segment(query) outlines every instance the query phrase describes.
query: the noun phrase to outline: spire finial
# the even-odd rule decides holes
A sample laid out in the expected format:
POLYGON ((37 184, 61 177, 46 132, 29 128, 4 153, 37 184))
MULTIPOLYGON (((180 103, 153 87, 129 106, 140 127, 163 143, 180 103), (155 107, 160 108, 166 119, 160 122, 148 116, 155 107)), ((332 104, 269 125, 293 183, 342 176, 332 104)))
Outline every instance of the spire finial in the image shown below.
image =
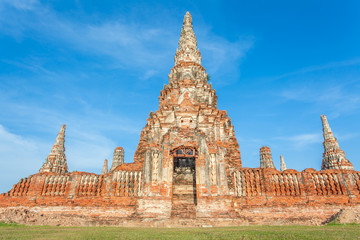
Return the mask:
POLYGON ((65 132, 66 126, 67 125, 63 124, 58 134, 54 144, 51 150, 51 152, 48 156, 45 162, 39 171, 40 172, 51 172, 60 173, 58 174, 66 173, 68 172, 68 168, 66 160, 65 149, 65 132))
POLYGON ((59 132, 61 133, 65 133, 66 125, 67 124, 63 124, 61 127, 61 128, 59 132))
POLYGON ((334 139, 334 137, 330 127, 326 116, 325 115, 321 115, 321 119, 323 128, 323 133, 324 139, 334 139))
POLYGON ((175 58, 175 65, 179 64, 182 62, 194 62, 200 65, 201 65, 201 55, 198 49, 197 48, 197 42, 194 31, 193 32, 192 18, 191 14, 188 12, 186 12, 183 22, 183 26, 181 31, 181 35, 179 41, 179 48, 176 53, 175 58))
POLYGON ((285 163, 283 155, 280 155, 280 171, 288 170, 287 169, 287 167, 285 163))
POLYGON ((183 24, 183 28, 186 27, 191 27, 192 29, 192 17, 189 11, 187 11, 184 17, 183 24))
POLYGON ((101 175, 103 175, 108 173, 108 160, 106 159, 105 158, 102 170, 101 175))

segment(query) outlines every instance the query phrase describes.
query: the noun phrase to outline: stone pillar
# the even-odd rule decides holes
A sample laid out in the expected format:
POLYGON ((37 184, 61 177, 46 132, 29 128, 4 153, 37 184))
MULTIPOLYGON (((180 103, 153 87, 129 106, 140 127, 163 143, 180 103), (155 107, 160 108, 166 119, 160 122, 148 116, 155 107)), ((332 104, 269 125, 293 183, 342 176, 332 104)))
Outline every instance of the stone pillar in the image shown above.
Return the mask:
POLYGON ((151 152, 152 162, 152 183, 157 184, 159 180, 159 176, 158 176, 159 171, 160 159, 160 151, 155 149, 151 152))
POLYGON ((269 147, 265 146, 260 148, 260 167, 263 168, 273 168, 275 169, 274 163, 273 163, 271 151, 269 147))

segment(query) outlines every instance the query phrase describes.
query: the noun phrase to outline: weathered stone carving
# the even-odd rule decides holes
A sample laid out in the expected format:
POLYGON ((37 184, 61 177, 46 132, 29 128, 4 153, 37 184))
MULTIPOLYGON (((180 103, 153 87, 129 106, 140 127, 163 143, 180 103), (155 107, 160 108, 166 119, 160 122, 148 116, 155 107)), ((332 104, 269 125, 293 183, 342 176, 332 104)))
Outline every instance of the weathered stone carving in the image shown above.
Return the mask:
POLYGON ((114 171, 116 167, 124 163, 124 149, 121 147, 116 147, 114 151, 112 165, 110 169, 110 172, 114 171))
POLYGON ((104 161, 103 167, 101 173, 101 175, 107 174, 108 172, 108 161, 106 158, 104 161))
POLYGON ((284 171, 287 170, 286 164, 285 163, 284 158, 281 154, 280 156, 280 171, 284 171))
POLYGON ((65 149, 64 145, 65 141, 65 132, 66 124, 62 125, 62 126, 54 144, 51 151, 42 167, 40 168, 39 172, 52 172, 61 174, 66 173, 68 172, 68 168, 66 160, 65 149))
POLYGON ((216 185, 217 183, 217 169, 216 154, 212 153, 210 155, 210 163, 211 183, 212 185, 216 185))
POLYGON ((272 156, 270 148, 266 146, 260 148, 260 167, 263 168, 275 168, 272 158, 272 156))
POLYGON ((160 156, 159 155, 159 151, 155 150, 153 152, 152 150, 152 155, 153 169, 152 180, 156 182, 158 179, 159 164, 159 160, 160 156))
POLYGON ((324 147, 324 151, 322 165, 322 169, 340 169, 353 170, 353 166, 350 161, 346 159, 344 151, 341 150, 338 143, 337 139, 334 137, 325 115, 321 115, 321 117, 323 128, 323 133, 324 141, 323 145, 324 147))

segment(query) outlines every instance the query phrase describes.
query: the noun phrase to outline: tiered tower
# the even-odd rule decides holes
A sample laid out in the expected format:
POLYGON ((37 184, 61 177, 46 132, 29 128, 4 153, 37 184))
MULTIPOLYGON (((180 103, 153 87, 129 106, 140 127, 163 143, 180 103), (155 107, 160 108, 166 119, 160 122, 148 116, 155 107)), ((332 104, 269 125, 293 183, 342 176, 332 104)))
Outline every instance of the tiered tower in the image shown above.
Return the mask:
POLYGON ((274 163, 273 163, 271 151, 269 147, 265 146, 264 146, 260 148, 260 167, 263 168, 273 168, 275 169, 274 163))
POLYGON ((65 144, 65 130, 66 126, 64 123, 61 128, 56 139, 55 143, 52 148, 51 152, 46 159, 45 163, 43 165, 40 169, 39 172, 52 172, 61 174, 66 173, 68 172, 68 168, 66 159, 64 142, 65 144))
POLYGON ((121 147, 116 147, 114 151, 113 156, 112 164, 110 170, 110 172, 115 170, 118 166, 124 163, 124 149, 121 147))
POLYGON ((151 111, 146 125, 141 132, 140 141, 134 157, 134 163, 144 163, 144 194, 158 194, 170 196, 173 179, 174 161, 181 156, 185 158, 195 158, 195 172, 200 173, 195 179, 201 195, 218 194, 228 194, 232 183, 229 179, 234 168, 241 167, 241 163, 239 147, 231 121, 226 112, 217 108, 217 99, 216 92, 208 82, 208 76, 201 64, 201 56, 193 29, 191 16, 188 11, 184 18, 178 49, 175 55, 175 66, 170 70, 168 86, 165 84, 159 98, 159 110, 154 113, 151 111))
POLYGON ((344 151, 340 149, 337 139, 334 136, 332 132, 326 117, 325 115, 321 115, 321 118, 323 127, 323 131, 324 143, 323 141, 324 151, 322 163, 322 170, 329 169, 338 169, 353 170, 353 166, 351 162, 345 157, 345 153, 344 151))

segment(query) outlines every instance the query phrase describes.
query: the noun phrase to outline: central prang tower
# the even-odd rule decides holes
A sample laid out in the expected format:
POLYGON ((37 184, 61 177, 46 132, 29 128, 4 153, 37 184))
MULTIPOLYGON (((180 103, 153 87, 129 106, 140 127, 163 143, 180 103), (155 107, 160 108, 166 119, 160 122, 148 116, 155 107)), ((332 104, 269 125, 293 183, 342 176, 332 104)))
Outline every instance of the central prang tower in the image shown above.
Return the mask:
POLYGON ((159 110, 154 113, 150 112, 147 122, 141 133, 140 140, 134 158, 134 164, 143 165, 143 190, 144 196, 166 196, 170 197, 177 194, 193 194, 195 199, 202 196, 210 196, 229 195, 233 188, 231 178, 233 171, 241 167, 241 160, 239 147, 231 121, 226 112, 217 108, 217 99, 216 92, 208 82, 208 76, 201 64, 201 56, 193 29, 191 16, 188 11, 184 18, 179 44, 175 57, 175 64, 169 75, 169 84, 164 86, 159 98, 159 110))

